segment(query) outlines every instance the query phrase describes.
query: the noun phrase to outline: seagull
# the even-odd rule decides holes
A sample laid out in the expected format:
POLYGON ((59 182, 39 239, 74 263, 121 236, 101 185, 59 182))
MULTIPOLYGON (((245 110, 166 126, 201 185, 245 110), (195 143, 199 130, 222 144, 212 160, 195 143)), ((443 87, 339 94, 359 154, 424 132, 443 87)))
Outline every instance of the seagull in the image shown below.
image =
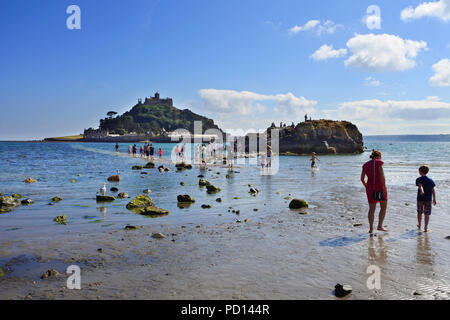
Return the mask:
POLYGON ((106 183, 104 183, 102 188, 99 189, 99 193, 102 195, 105 195, 106 193, 106 183))

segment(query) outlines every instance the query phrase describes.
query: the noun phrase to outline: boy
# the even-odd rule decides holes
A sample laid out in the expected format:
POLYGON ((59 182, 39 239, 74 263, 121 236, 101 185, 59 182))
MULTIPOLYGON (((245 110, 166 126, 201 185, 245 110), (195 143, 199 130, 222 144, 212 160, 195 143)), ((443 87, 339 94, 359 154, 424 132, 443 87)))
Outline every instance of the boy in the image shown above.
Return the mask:
POLYGON ((422 214, 426 215, 424 216, 425 224, 424 231, 428 233, 428 228, 429 218, 431 214, 432 206, 432 202, 436 207, 437 201, 436 203, 435 183, 427 175, 429 171, 429 167, 425 165, 419 168, 419 173, 421 177, 416 179, 416 186, 418 186, 417 202, 418 222, 418 227, 420 231, 421 227, 422 214))
POLYGON ((320 161, 317 156, 315 152, 312 152, 312 157, 310 161, 311 161, 311 168, 314 169, 312 168, 316 168, 318 167, 314 164, 316 164, 316 160, 320 162, 320 161))

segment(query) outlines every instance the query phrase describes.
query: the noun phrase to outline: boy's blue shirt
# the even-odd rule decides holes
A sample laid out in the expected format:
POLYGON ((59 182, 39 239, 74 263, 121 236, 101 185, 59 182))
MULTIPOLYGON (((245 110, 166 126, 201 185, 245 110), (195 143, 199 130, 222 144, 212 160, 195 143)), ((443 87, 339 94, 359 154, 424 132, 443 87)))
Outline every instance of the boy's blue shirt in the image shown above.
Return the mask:
POLYGON ((416 186, 420 186, 418 185, 421 184, 424 190, 424 195, 421 195, 419 189, 418 192, 417 197, 417 201, 432 201, 432 191, 435 186, 435 185, 434 181, 430 178, 426 176, 422 176, 416 179, 416 186))

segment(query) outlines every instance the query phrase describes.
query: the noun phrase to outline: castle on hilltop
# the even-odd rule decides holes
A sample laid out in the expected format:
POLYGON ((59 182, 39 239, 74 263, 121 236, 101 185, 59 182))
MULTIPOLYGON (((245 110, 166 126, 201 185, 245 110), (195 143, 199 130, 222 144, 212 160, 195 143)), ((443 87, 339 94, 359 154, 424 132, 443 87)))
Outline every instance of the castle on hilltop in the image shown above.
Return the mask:
POLYGON ((150 105, 163 104, 168 105, 172 107, 173 105, 173 100, 170 98, 161 99, 160 96, 160 95, 157 91, 154 96, 155 97, 146 98, 148 97, 145 98, 144 103, 142 103, 142 99, 139 98, 138 100, 138 104, 141 105, 150 105))

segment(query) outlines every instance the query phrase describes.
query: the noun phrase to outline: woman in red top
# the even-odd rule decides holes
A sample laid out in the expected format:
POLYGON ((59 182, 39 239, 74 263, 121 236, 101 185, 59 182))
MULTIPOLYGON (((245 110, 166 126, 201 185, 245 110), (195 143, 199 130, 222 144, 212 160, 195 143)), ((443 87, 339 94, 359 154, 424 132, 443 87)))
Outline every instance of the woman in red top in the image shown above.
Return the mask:
POLYGON ((377 230, 387 232, 388 230, 382 225, 386 214, 387 202, 388 198, 383 167, 384 162, 381 159, 381 151, 373 151, 370 157, 372 159, 363 165, 361 175, 361 183, 365 186, 369 207, 368 217, 370 228, 369 233, 373 235, 373 228, 375 212, 377 203, 380 203, 379 223, 378 224, 377 230), (367 182, 364 180, 367 175, 367 182))

